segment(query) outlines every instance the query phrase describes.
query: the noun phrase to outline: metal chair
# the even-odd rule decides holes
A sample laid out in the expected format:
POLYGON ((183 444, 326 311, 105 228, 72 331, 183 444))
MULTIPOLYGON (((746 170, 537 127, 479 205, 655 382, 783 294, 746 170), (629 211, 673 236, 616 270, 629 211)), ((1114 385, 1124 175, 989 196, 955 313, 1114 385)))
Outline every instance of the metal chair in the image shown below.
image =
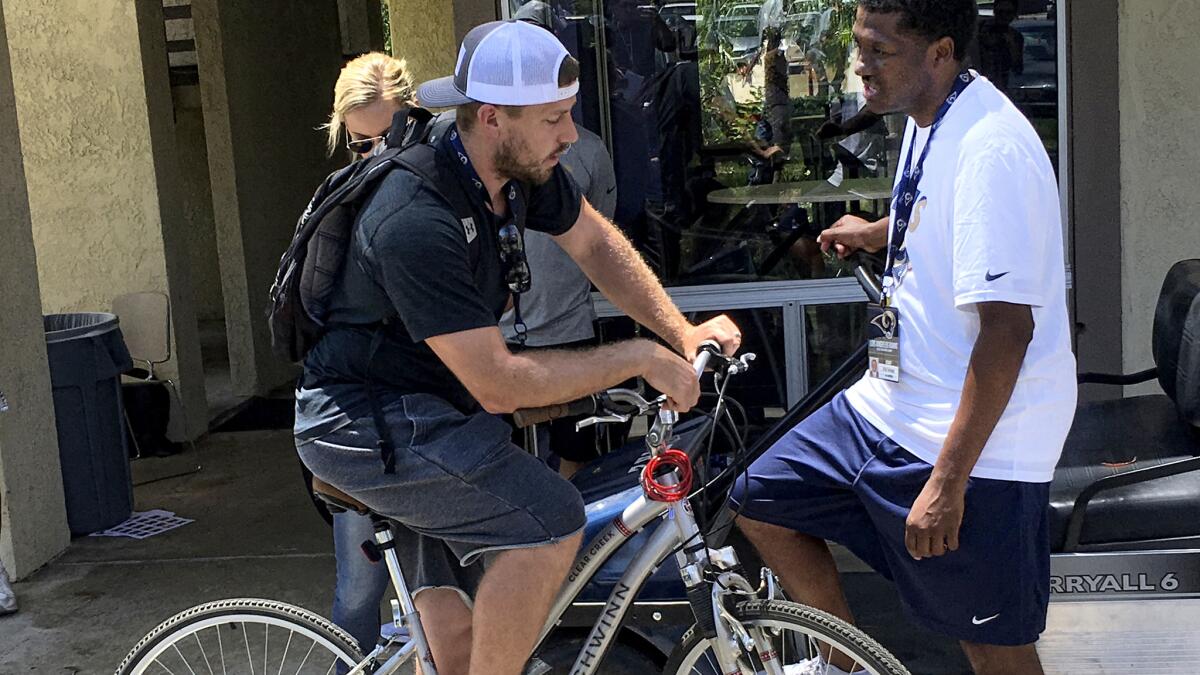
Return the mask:
MULTIPOLYGON (((149 382, 162 382, 168 386, 168 391, 174 395, 185 431, 189 428, 187 411, 177 383, 171 378, 159 378, 155 369, 172 358, 171 343, 171 325, 170 302, 168 296, 161 292, 135 292, 116 297, 113 301, 113 313, 118 316, 122 333, 131 357, 135 363, 145 364, 145 368, 136 368, 124 374, 133 379, 149 382)), ((196 443, 189 439, 188 444, 194 451, 196 443)), ((137 447, 137 455, 141 457, 141 450, 137 447)))

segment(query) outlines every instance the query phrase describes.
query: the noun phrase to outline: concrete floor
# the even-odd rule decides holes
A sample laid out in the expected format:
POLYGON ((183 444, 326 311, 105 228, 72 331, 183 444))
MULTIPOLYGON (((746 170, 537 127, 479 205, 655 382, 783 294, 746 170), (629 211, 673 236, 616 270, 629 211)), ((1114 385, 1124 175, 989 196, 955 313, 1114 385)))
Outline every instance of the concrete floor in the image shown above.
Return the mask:
MULTIPOLYGON (((203 602, 232 597, 264 597, 294 603, 328 617, 332 594, 333 570, 329 530, 308 501, 288 430, 213 434, 195 451, 164 459, 146 458, 134 463, 136 510, 166 509, 196 522, 142 541, 113 538, 78 538, 61 558, 15 587, 22 606, 18 614, 0 619, 0 675, 111 673, 130 648, 146 633, 174 613, 203 602), (199 463, 204 468, 198 473, 156 480, 194 468, 199 463)), ((853 573, 845 575, 847 590, 861 625, 906 663, 914 674, 953 675, 969 672, 954 643, 912 627, 899 610, 894 590, 874 574, 853 573)))
POLYGON ((308 501, 287 430, 214 435, 199 445, 198 451, 164 459, 150 458, 134 461, 135 483, 203 464, 200 473, 154 482, 135 488, 135 510, 167 509, 196 522, 145 540, 83 537, 75 540, 64 555, 26 581, 15 584, 22 611, 0 620, 0 674, 27 673, 111 673, 130 648, 154 626, 176 612, 205 601, 242 596, 274 598, 304 606, 327 616, 332 596, 333 570, 329 530, 308 501))

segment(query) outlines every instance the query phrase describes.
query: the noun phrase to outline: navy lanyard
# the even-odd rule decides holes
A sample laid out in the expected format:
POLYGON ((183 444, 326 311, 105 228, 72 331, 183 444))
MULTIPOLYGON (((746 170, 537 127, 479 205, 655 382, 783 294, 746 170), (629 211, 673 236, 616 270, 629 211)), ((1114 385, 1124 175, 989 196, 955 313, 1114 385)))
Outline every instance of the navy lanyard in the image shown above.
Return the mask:
POLYGON ((883 304, 887 305, 891 296, 899 286, 907 270, 909 259, 904 243, 907 230, 915 205, 917 190, 923 170, 923 164, 931 147, 934 134, 940 126, 951 107, 975 77, 965 68, 955 79, 954 87, 938 110, 921 154, 914 167, 913 156, 918 129, 914 127, 901 179, 894 190, 891 219, 891 233, 883 281, 883 304))
MULTIPOLYGON (((498 226, 497 235, 502 273, 513 298, 514 326, 517 342, 523 346, 527 336, 526 326, 522 318, 520 306, 520 295, 528 291, 531 285, 531 275, 524 249, 522 232, 525 210, 523 191, 519 189, 515 180, 511 180, 501 188, 509 209, 509 219, 503 223, 491 223, 498 226)), ((458 161, 458 165, 465 176, 480 193, 483 204, 493 221, 498 220, 492 210, 491 197, 471 161, 462 143, 456 124, 452 124, 447 134, 458 161)))
MULTIPOLYGON (((484 205, 488 212, 492 212, 492 205, 491 196, 472 163, 461 140, 456 124, 452 124, 448 131, 449 140, 458 160, 458 164, 465 176, 475 187, 480 194, 484 205)), ((509 207, 509 216, 513 222, 522 222, 525 206, 521 192, 516 185, 516 181, 510 181, 503 186, 502 191, 509 207)))

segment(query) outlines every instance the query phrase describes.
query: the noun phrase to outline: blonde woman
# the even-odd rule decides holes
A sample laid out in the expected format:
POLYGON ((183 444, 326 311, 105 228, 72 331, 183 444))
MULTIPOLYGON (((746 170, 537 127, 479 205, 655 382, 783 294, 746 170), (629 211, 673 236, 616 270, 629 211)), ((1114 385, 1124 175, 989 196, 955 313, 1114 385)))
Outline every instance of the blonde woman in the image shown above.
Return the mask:
POLYGON ((327 151, 331 156, 343 142, 346 148, 358 158, 367 156, 382 142, 390 126, 394 112, 416 104, 415 93, 404 61, 379 52, 372 52, 353 59, 342 70, 335 85, 333 109, 327 127, 327 151))
MULTIPOLYGON (((395 113, 416 104, 414 89, 403 61, 381 53, 369 53, 346 63, 335 84, 333 109, 326 127, 328 152, 332 156, 342 144, 351 152, 355 160, 367 157, 383 143, 395 113)), ((411 588, 416 589, 416 599, 439 670, 448 673, 466 672, 466 649, 454 649, 471 643, 471 613, 464 600, 477 581, 468 573, 432 562, 418 562, 417 544, 405 545, 412 536, 403 528, 397 528, 398 552, 411 588)), ((348 512, 333 515, 335 555, 337 573, 332 621, 354 636, 365 654, 373 649, 380 634, 380 603, 389 583, 386 566, 371 564, 361 551, 361 543, 373 539, 373 525, 367 517, 348 512)))

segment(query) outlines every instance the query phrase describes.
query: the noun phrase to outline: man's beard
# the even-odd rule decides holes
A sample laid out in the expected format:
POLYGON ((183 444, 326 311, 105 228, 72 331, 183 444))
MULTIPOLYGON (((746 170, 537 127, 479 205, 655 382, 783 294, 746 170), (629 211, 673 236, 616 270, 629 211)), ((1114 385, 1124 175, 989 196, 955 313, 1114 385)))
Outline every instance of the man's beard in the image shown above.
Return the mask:
MULTIPOLYGON (((540 185, 546 183, 553 173, 554 165, 547 167, 542 165, 542 160, 522 161, 522 155, 528 155, 528 144, 515 140, 504 140, 500 145, 496 152, 494 163, 497 172, 506 178, 533 185, 540 185)), ((558 150, 560 154, 569 149, 570 145, 564 145, 558 150)))

